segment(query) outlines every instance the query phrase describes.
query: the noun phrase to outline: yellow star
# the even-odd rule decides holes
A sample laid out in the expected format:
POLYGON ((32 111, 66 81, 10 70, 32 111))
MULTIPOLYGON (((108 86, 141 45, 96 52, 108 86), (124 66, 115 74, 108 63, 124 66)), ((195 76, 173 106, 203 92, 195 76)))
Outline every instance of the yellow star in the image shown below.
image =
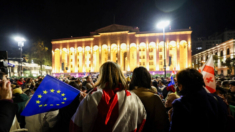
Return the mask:
POLYGON ((50 106, 53 106, 53 104, 50 104, 50 106))
POLYGON ((50 90, 53 94, 55 90, 53 89, 50 90))
POLYGON ((56 105, 59 106, 59 104, 56 105))
POLYGON ((38 100, 35 102, 38 104, 40 104, 40 101, 38 100))
POLYGON ((67 100, 67 98, 64 98, 64 100, 67 100))
POLYGON ((61 91, 59 90, 56 92, 60 94, 61 91))
POLYGON ((60 95, 65 96, 64 92, 63 94, 60 95))
POLYGON ((39 105, 39 107, 42 107, 42 105, 39 105))
POLYGON ((63 104, 66 102, 61 102, 63 104))
POLYGON ((42 96, 43 95, 38 95, 38 99, 39 97, 41 100, 42 96))
POLYGON ((44 92, 43 90, 43 94, 47 94, 47 93, 46 89, 44 92))
POLYGON ((43 105, 46 106, 47 106, 47 104, 43 105))

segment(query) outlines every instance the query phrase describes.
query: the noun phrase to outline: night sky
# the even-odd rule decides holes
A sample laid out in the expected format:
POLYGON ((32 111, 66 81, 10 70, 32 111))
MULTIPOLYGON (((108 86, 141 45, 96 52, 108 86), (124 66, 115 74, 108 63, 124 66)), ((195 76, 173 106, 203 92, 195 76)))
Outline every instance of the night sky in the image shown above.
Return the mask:
POLYGON ((9 56, 12 57, 18 57, 19 51, 17 47, 17 43, 13 41, 13 36, 18 34, 26 38, 28 40, 25 44, 24 51, 26 51, 31 43, 35 40, 40 39, 44 40, 47 46, 51 49, 51 44, 50 42, 52 39, 82 36, 87 36, 90 32, 114 23, 114 15, 116 24, 132 26, 136 26, 140 28, 140 31, 157 31, 160 29, 156 29, 156 23, 163 19, 167 19, 171 21, 171 29, 188 29, 190 25, 193 31, 192 38, 201 37, 205 37, 214 33, 215 32, 221 32, 226 29, 235 29, 235 0, 78 0, 74 1, 44 0, 37 1, 35 0, 1 0, 0 7, 0 50, 8 50, 9 56))

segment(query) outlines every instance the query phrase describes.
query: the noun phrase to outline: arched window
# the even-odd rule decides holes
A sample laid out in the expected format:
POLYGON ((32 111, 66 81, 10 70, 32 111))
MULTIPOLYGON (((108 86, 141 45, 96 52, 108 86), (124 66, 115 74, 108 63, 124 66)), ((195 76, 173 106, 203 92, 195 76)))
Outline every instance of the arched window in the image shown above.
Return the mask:
POLYGON ((215 54, 216 55, 218 55, 217 51, 215 54))
POLYGON ((221 50, 220 55, 221 56, 223 56, 223 50, 221 50))
POLYGON ((230 49, 228 47, 227 49, 227 55, 231 54, 230 53, 230 49))
POLYGON ((206 60, 208 60, 208 55, 206 55, 206 60))

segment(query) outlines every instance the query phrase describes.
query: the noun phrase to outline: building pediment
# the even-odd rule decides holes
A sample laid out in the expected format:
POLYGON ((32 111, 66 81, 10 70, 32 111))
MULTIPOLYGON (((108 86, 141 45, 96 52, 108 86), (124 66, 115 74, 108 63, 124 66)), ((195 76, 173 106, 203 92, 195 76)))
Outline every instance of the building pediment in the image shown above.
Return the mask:
POLYGON ((135 27, 120 25, 116 24, 112 24, 112 25, 107 26, 96 30, 95 32, 91 32, 91 35, 98 35, 99 33, 114 32, 126 31, 133 32, 139 32, 139 28, 137 27, 133 28, 135 27))

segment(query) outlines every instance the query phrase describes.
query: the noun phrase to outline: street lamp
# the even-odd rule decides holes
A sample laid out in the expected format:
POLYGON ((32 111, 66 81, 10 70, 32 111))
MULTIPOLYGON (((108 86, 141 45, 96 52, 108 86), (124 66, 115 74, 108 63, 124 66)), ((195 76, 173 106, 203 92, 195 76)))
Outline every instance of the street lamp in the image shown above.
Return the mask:
POLYGON ((166 64, 165 51, 165 27, 167 27, 170 23, 170 21, 161 21, 163 22, 159 22, 157 25, 157 28, 159 28, 163 29, 163 34, 164 48, 164 75, 165 73, 164 77, 166 78, 166 64))
POLYGON ((20 52, 20 61, 21 65, 20 70, 21 70, 20 75, 22 76, 23 69, 22 64, 22 48, 24 45, 24 41, 26 41, 24 38, 20 37, 15 37, 14 39, 17 43, 18 41, 18 44, 20 52))

